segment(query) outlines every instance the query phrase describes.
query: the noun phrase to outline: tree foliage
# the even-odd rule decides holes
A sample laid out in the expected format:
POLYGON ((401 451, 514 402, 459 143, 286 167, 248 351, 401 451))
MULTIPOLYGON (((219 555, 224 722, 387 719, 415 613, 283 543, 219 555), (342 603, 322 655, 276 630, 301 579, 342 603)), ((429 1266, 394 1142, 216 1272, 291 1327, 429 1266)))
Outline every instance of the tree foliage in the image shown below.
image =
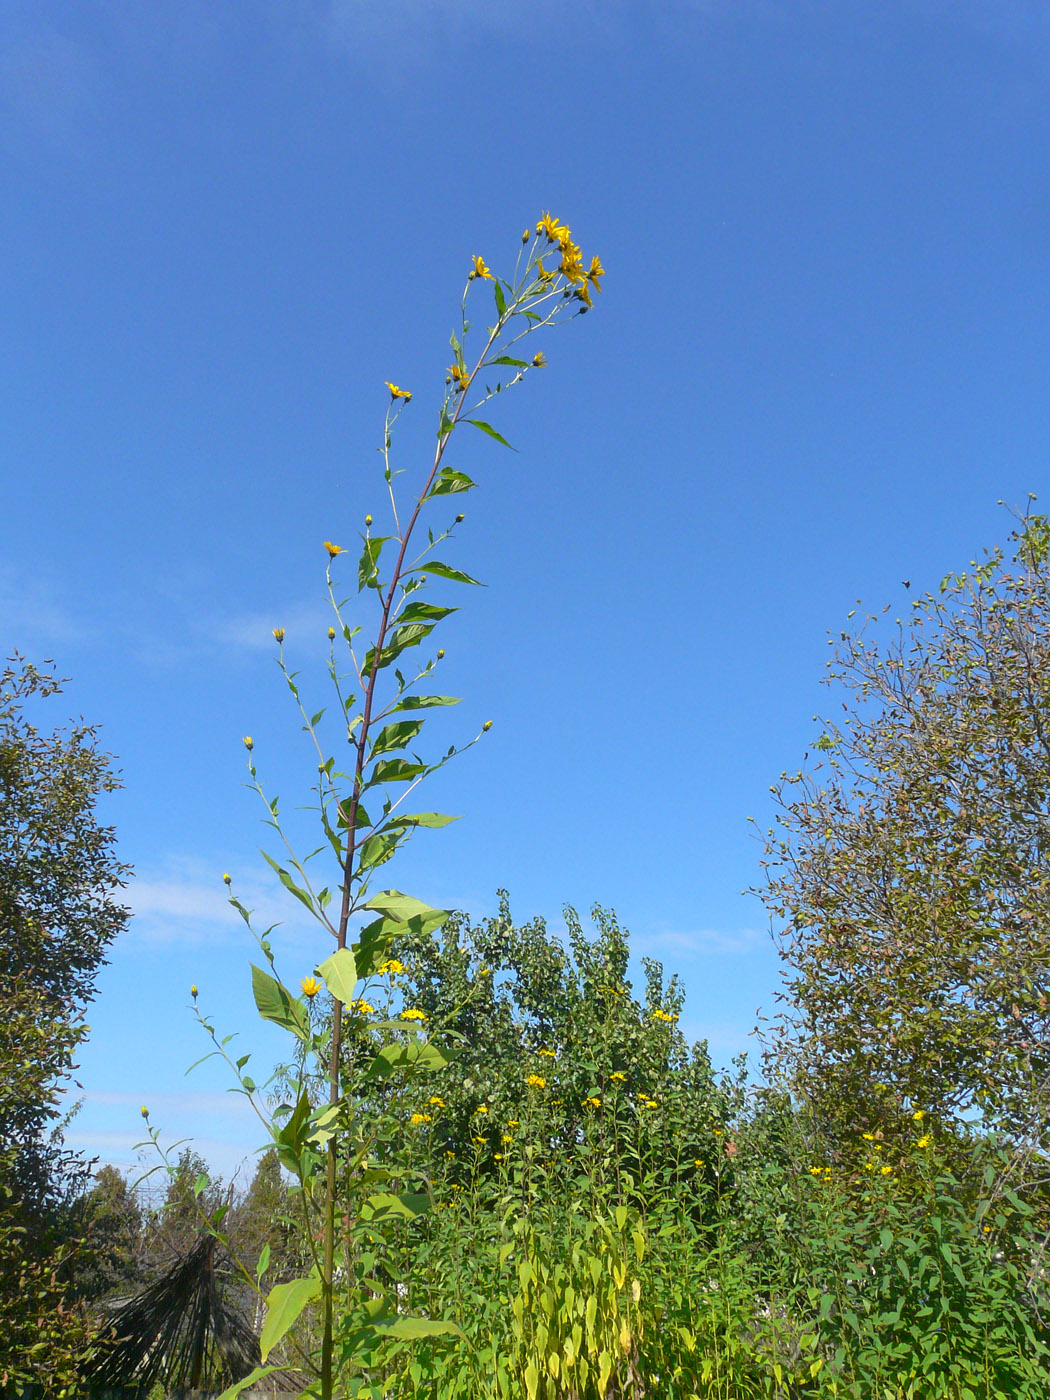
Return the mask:
POLYGON ((1013 556, 998 549, 915 602, 888 642, 874 641, 870 625, 842 636, 826 678, 843 700, 840 719, 825 722, 816 746, 820 760, 807 771, 783 776, 776 790, 779 830, 769 833, 764 899, 781 926, 789 1005, 775 1047, 803 1092, 831 1122, 852 1132, 924 1110, 945 1123, 982 1114, 1000 1126, 1046 1144, 1050 1033, 1050 582, 1048 520, 1032 516, 1015 532, 1013 556))

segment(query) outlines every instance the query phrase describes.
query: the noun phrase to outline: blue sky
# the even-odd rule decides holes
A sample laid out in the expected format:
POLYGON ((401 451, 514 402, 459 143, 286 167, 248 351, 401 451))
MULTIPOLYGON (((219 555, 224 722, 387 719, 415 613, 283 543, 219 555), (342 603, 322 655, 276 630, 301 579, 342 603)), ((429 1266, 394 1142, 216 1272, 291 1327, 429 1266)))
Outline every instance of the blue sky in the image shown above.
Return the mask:
POLYGON ((0 6, 0 156, 4 205, 0 557, 0 640, 71 675, 64 711, 98 722, 126 785, 104 808, 137 875, 127 894, 136 916, 101 977, 79 1075, 86 1098, 68 1138, 109 1161, 131 1162, 143 1101, 171 1135, 188 1134, 227 1173, 259 1139, 217 1070, 182 1071, 204 1048, 187 1009, 191 980, 218 1022, 266 1060, 275 1047, 253 1017, 244 931, 224 903, 224 869, 247 901, 280 919, 287 975, 304 976, 327 949, 275 892, 256 849, 265 835, 244 780, 242 734, 254 735, 262 775, 290 808, 311 779, 311 761, 272 663, 271 627, 285 626, 291 658, 323 699, 323 539, 351 542, 365 512, 383 506, 376 457, 389 378, 414 390, 401 463, 411 472, 429 441, 462 280, 472 254, 507 268, 522 227, 550 207, 608 270, 595 313, 550 337, 550 368, 497 408, 515 456, 480 438, 455 450, 481 482, 451 560, 486 580, 445 627, 444 688, 465 700, 441 725, 446 744, 493 718, 493 733, 433 786, 428 804, 464 815, 453 828, 417 842, 390 880, 435 904, 488 914, 504 886, 521 918, 599 902, 615 908, 644 952, 684 977, 687 1028, 722 1063, 747 1046, 757 1007, 772 1011, 779 973, 762 905, 740 892, 755 882, 771 782, 802 760, 820 707, 828 638, 855 604, 892 608, 1009 533, 998 499, 1021 503, 1046 477, 1050 274, 1050 24, 1043 4, 882 0, 878 3, 579 3, 150 0, 8 0, 0 6))

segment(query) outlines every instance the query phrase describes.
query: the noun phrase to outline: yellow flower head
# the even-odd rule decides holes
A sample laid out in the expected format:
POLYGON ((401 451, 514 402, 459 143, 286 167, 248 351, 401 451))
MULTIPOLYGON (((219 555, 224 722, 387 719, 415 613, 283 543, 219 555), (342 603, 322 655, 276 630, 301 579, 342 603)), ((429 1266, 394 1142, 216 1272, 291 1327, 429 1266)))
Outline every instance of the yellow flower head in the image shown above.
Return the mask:
POLYGON ((481 1115, 488 1115, 488 1109, 486 1105, 482 1104, 476 1107, 475 1113, 481 1115))
POLYGON ((614 1072, 611 1076, 611 1080, 617 1082, 626 1082, 626 1076, 621 1072, 614 1072))
POLYGON ((344 547, 339 546, 329 541, 324 541, 324 547, 328 553, 330 558, 333 558, 344 551, 344 547))
POLYGON ((405 969, 402 963, 396 959, 390 959, 383 962, 377 970, 379 975, 396 975, 404 973, 405 969))
POLYGON ((492 274, 482 258, 476 255, 473 259, 473 264, 472 275, 476 278, 481 278, 489 280, 495 280, 492 274))
POLYGON ((416 1126, 432 1122, 432 1119, 430 1115, 416 1112, 412 1114, 410 1120, 411 1124, 416 1126))
POLYGON ((703 1159, 697 1158, 694 1161, 694 1165, 698 1168, 703 1168, 705 1165, 703 1159))
POLYGON ((545 235, 549 242, 558 242, 563 228, 548 210, 541 217, 536 226, 536 233, 545 235))
POLYGON ((247 750, 250 752, 254 749, 254 742, 252 736, 244 736, 242 741, 247 750))
POLYGON ((924 1149, 928 1147, 932 1140, 931 1136, 929 1134, 925 1134, 917 1140, 917 1145, 920 1149, 924 1149))
POLYGON ((423 1011, 419 1009, 405 1009, 400 1014, 400 1019, 408 1021, 417 1021, 422 1022, 428 1019, 427 1014, 423 1011))
POLYGON ((912 1117, 913 1121, 917 1122, 921 1122, 925 1115, 924 1111, 920 1109, 913 1112, 912 1117))
POLYGON ((358 999, 348 1005, 348 1009, 355 1012, 360 1015, 370 1014, 374 1012, 374 1007, 362 999, 358 999))
POLYGON ((576 297, 588 307, 592 307, 592 302, 588 285, 586 280, 576 288, 576 297))
POLYGON ((321 984, 318 980, 311 976, 301 980, 301 989, 303 993, 307 998, 311 999, 318 994, 321 989, 321 984))
POLYGON ((446 1106, 443 1100, 438 1096, 432 1096, 428 1101, 428 1106, 443 1108, 446 1106))
POLYGON ((503 1161, 503 1154, 498 1152, 494 1154, 494 1161, 503 1161))
POLYGON ((537 258, 535 266, 537 275, 542 281, 547 282, 552 280, 554 273, 545 266, 541 258, 537 258))
POLYGON ((285 629, 282 627, 278 627, 273 630, 272 634, 278 643, 283 643, 285 636, 285 629))
POLYGON ((544 1056, 552 1058, 556 1058, 556 1052, 546 1048, 538 1049, 538 1054, 544 1056))
POLYGON ((542 1089, 546 1087, 546 1079, 539 1075, 535 1074, 531 1074, 526 1077, 526 1084, 530 1087, 542 1089))
POLYGON ((880 1169, 880 1174, 885 1175, 892 1174, 892 1168, 888 1165, 883 1165, 880 1169))
POLYGON ((411 392, 403 389, 389 381, 383 381, 389 390, 393 399, 403 399, 407 402, 413 397, 411 392))
POLYGON ((601 291, 599 279, 605 275, 605 271, 600 262, 599 256, 593 256, 591 262, 587 275, 587 279, 593 286, 596 291, 601 291))
POLYGON ((144 1105, 140 1108, 141 1115, 144 1119, 148 1119, 149 1115, 149 1109, 144 1105))
POLYGON ((588 1096, 583 1102, 584 1106, 589 1106, 595 1108, 601 1108, 601 1100, 596 1096, 588 1096))
POLYGON ((586 283, 586 274, 583 267, 581 250, 576 244, 569 242, 561 244, 562 256, 558 271, 564 275, 570 283, 576 286, 586 283))
POLYGON ((503 1134, 501 1137, 501 1143, 505 1145, 510 1143, 514 1140, 510 1134, 503 1134))
POLYGON ((871 1132, 866 1132, 862 1134, 862 1139, 868 1141, 874 1141, 874 1136, 871 1132))
POLYGON ((232 878, 228 873, 224 873, 222 878, 224 883, 228 886, 232 883, 232 878))
POLYGON ((472 1137, 472 1141, 477 1145, 482 1146, 486 1146, 486 1139, 482 1136, 476 1135, 472 1137))
POLYGON ((666 1023, 674 1024, 678 1017, 669 1014, 660 1009, 656 1009, 652 1014, 652 1019, 666 1023))
POLYGON ((537 368, 546 367, 547 363, 546 357, 542 351, 537 351, 533 357, 532 362, 532 366, 537 368))

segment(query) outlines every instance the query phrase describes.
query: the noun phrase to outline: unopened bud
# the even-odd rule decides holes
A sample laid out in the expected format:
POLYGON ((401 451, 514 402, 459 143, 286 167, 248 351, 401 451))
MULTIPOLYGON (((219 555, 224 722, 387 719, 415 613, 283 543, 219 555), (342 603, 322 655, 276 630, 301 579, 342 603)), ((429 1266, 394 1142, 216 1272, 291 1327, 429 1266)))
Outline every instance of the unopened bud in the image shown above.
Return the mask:
POLYGON ((462 523, 465 519, 465 514, 458 514, 455 519, 455 523, 462 523))
POLYGON ((445 654, 445 650, 440 648, 437 652, 437 659, 442 659, 445 654))
POLYGON ((527 244, 530 239, 531 233, 529 228, 525 228, 522 233, 521 240, 523 244, 527 244))
POLYGON ((272 635, 279 644, 282 643, 285 637, 285 630, 282 626, 277 628, 273 629, 272 635))
POLYGON ((140 1111, 141 1115, 144 1119, 148 1119, 149 1115, 149 1111, 146 1106, 142 1106, 140 1111))
POLYGON ((192 997, 195 1001, 198 996, 198 989, 196 985, 191 985, 190 992, 192 997))
POLYGON ((365 523, 366 527, 370 527, 373 521, 373 517, 369 514, 365 518, 365 523))
POLYGON ((232 883, 231 877, 229 873, 224 873, 222 877, 224 883, 228 886, 232 883))
POLYGON ((329 641, 334 640, 336 634, 334 627, 329 627, 327 633, 329 641))
POLYGON ((253 740, 251 736, 244 736, 243 743, 246 748, 250 753, 253 750, 254 744, 253 740))
POLYGON ((488 732, 491 728, 493 723, 490 719, 484 722, 482 728, 483 732, 488 732))

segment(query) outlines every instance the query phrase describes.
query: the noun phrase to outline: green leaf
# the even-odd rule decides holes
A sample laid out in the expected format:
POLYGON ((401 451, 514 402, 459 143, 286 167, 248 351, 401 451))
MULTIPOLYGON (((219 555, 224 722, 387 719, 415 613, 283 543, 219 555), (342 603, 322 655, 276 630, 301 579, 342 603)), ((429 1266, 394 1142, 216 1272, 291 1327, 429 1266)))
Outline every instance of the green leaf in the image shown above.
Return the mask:
POLYGON ((494 279, 494 285, 493 290, 495 303, 498 315, 501 319, 506 313, 506 301, 503 290, 499 281, 494 279))
POLYGON ((362 671, 362 675, 366 680, 371 674, 373 669, 380 670, 389 665, 401 655, 405 649, 417 644, 433 630, 434 623, 408 623, 393 629, 376 662, 375 648, 369 648, 362 671))
POLYGON ((528 362, 509 356, 503 355, 486 362, 488 365, 497 365, 521 368, 528 368, 528 362))
POLYGON ((448 468, 443 468, 434 482, 425 499, 431 499, 437 497, 469 491, 476 486, 476 482, 465 473, 448 468))
POLYGON ((437 577, 453 581, 481 586, 480 581, 475 579, 463 572, 438 561, 432 562, 419 566, 419 571, 432 574, 437 577))
POLYGON ((376 586, 379 559, 383 546, 391 537, 378 537, 367 538, 358 566, 359 592, 367 586, 376 586))
POLYGON ((266 1243, 261 1250, 256 1270, 256 1277, 259 1281, 268 1270, 270 1261, 271 1249, 270 1244, 266 1243))
POLYGON ((316 1274, 277 1285, 270 1291, 267 1300, 267 1313, 260 1339, 260 1354, 264 1362, 273 1348, 288 1331, 308 1304, 321 1293, 321 1279, 316 1274))
POLYGON ((302 1002, 291 995, 277 980, 252 963, 252 986, 255 1003, 262 1018, 273 1022, 290 1031, 305 1042, 309 1040, 309 1027, 306 1009, 302 1002))
POLYGON ((428 621, 436 623, 458 610, 457 608, 445 607, 420 601, 413 601, 405 606, 399 616, 398 621, 402 624, 410 622, 428 621))
POLYGON ((430 1197, 425 1193, 402 1193, 398 1195, 382 1192, 366 1198, 362 1212, 362 1218, 367 1220, 380 1216, 389 1218, 394 1217, 413 1219, 427 1213, 430 1207, 430 1197))
POLYGON ((390 723, 383 727, 371 746, 370 758, 403 748, 422 731, 424 720, 404 720, 390 723))
POLYGON ((399 891, 391 889, 383 891, 372 897, 364 907, 369 910, 380 913, 399 923, 408 924, 417 921, 428 922, 436 918, 442 923, 447 917, 449 911, 437 909, 399 891))
POLYGON ((460 818, 459 817, 435 812, 426 812, 414 814, 404 814, 391 818, 386 824, 386 830, 401 826, 420 826, 430 828, 441 828, 460 818))
POLYGON ((365 784, 366 788, 379 783, 408 781, 425 772, 426 765, 399 758, 380 761, 375 766, 365 784))
MULTIPOLYGON (((406 1044, 391 1043, 383 1047, 376 1055, 365 1073, 365 1079, 384 1079, 397 1070, 412 1070, 435 1071, 445 1068, 450 1061, 434 1044, 411 1041, 406 1044)), ((408 1029, 411 1023, 406 1023, 404 1028, 408 1029)))
POLYGON ((344 947, 335 950, 317 969, 331 994, 345 1005, 356 999, 357 977, 356 965, 353 953, 350 948, 344 947))
POLYGON ((311 1106, 308 1096, 301 1092, 292 1113, 281 1129, 276 1133, 274 1138, 280 1162, 290 1171, 297 1173, 300 1165, 299 1158, 307 1139, 307 1130, 311 1114, 311 1106))
POLYGON ((463 420, 475 426, 500 443, 515 451, 511 444, 489 424, 483 420, 469 419, 463 420))
POLYGON ((286 1368, 275 1366, 257 1366, 249 1374, 233 1384, 221 1393, 217 1400, 235 1400, 246 1389, 254 1385, 256 1381, 262 1379, 286 1368))
POLYGON ((271 857, 265 851, 259 850, 263 857, 271 867, 278 875, 282 885, 292 893, 312 913, 316 913, 314 903, 307 891, 296 885, 289 872, 284 869, 271 857))
POLYGON ((385 829, 370 836, 361 846, 358 853, 358 873, 382 864, 391 857, 404 836, 404 832, 393 829, 385 829))
POLYGON ((411 1340, 440 1335, 451 1335, 461 1337, 465 1334, 455 1323, 448 1321, 438 1321, 421 1318, 401 1317, 394 1322, 386 1325, 377 1325, 376 1330, 388 1336, 403 1340, 411 1340))
POLYGON ((391 712, 420 709, 441 706, 453 705, 460 702, 460 697, 434 696, 418 695, 420 696, 406 696, 391 708, 391 712))
POLYGON ((439 421, 438 438, 443 438, 450 434, 455 425, 454 421, 450 419, 444 408, 442 408, 439 421))

